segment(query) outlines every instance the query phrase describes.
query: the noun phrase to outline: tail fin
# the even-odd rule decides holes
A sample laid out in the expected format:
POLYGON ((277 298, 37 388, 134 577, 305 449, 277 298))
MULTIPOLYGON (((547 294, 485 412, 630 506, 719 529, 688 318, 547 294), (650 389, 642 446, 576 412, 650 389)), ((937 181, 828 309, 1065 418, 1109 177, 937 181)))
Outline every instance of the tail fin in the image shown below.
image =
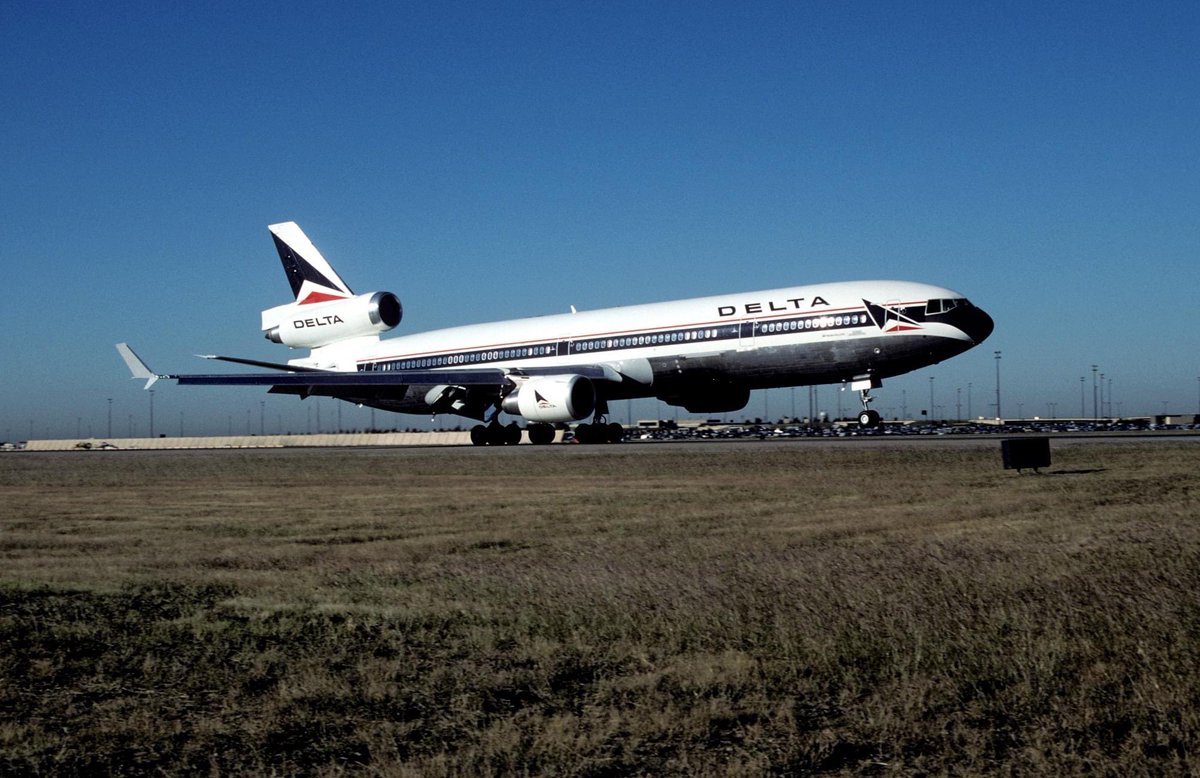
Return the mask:
POLYGON ((286 274, 298 304, 307 304, 353 297, 353 292, 337 274, 294 221, 269 226, 286 274))

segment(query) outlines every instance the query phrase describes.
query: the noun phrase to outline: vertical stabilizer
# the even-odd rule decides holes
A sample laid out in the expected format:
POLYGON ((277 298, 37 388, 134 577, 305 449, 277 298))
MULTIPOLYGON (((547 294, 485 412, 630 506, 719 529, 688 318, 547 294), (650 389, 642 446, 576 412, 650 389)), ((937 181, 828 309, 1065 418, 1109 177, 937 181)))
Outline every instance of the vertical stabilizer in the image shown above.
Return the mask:
POLYGON ((302 305, 343 299, 353 296, 352 292, 294 221, 269 225, 279 255, 297 303, 302 305))

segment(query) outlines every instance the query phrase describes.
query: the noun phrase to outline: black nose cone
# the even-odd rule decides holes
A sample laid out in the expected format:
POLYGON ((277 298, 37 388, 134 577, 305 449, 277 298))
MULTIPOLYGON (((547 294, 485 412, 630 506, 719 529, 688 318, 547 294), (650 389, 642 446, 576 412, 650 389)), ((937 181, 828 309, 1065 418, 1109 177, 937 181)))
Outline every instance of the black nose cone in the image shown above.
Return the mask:
POLYGON ((973 342, 977 345, 987 339, 994 329, 994 321, 986 312, 977 307, 972 306, 962 310, 963 316, 961 322, 957 323, 961 330, 969 336, 973 342))

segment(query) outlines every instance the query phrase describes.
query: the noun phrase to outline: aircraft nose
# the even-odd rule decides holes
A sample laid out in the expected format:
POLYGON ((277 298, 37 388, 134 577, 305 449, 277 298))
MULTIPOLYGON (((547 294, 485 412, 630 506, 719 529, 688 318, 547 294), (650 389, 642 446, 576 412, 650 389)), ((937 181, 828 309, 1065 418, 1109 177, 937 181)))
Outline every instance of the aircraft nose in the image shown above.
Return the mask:
POLYGON ((964 311, 964 316, 958 326, 977 345, 987 339, 994 329, 994 321, 987 313, 980 308, 972 306, 964 311))

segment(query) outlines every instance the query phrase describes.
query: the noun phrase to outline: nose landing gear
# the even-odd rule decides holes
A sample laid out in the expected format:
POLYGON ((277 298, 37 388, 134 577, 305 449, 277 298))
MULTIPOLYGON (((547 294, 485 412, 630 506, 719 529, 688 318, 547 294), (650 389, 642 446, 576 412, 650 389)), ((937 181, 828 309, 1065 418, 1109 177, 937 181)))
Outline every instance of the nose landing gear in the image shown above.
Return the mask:
POLYGON ((870 390, 881 386, 881 380, 870 376, 855 377, 851 384, 851 388, 859 391, 860 399, 863 409, 858 415, 858 421, 861 428, 874 429, 880 425, 881 417, 877 411, 870 409, 868 405, 876 399, 870 395, 870 390))
POLYGON ((858 420, 860 427, 871 429, 878 427, 881 421, 880 413, 871 409, 865 409, 858 414, 858 420))

